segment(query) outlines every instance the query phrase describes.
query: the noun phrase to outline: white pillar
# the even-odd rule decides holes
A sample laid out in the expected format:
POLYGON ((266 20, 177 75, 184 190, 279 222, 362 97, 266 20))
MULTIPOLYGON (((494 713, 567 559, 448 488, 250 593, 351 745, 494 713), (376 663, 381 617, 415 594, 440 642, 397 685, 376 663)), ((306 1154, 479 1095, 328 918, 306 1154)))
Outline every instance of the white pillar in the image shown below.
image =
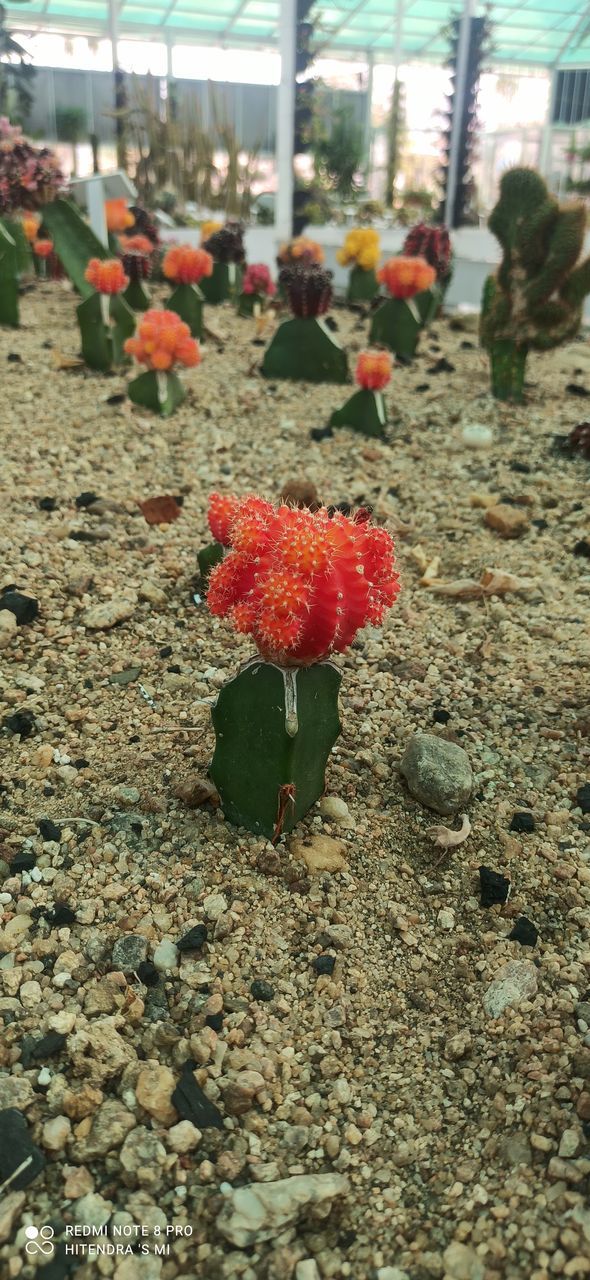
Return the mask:
POLYGON ((551 73, 551 79, 546 119, 541 134, 538 165, 540 172, 545 179, 550 178, 552 155, 553 115, 556 102, 558 73, 558 67, 554 66, 551 73))
POLYGON ((112 51, 113 73, 117 71, 119 66, 118 57, 118 17, 116 0, 109 0, 108 8, 109 30, 112 51))
POLYGON ((367 53, 367 75, 366 98, 366 106, 364 124, 364 150, 366 161, 367 182, 370 174, 371 162, 372 126, 372 107, 374 72, 374 55, 371 49, 367 53))
POLYGON ((296 0, 281 0, 279 23, 280 36, 279 45, 281 64, 280 80, 277 98, 276 150, 277 192, 275 214, 275 232, 280 239, 288 239, 292 236, 293 216, 295 80, 296 0))
MULTIPOLYGON (((397 0, 395 36, 393 56, 393 71, 392 94, 391 102, 393 111, 401 61, 402 51, 403 24, 405 0, 397 0)), ((385 201, 386 207, 393 203, 393 196, 389 188, 390 164, 390 150, 391 140, 388 136, 385 172, 385 201)), ((397 125, 399 141, 399 113, 398 115, 397 125)), ((392 183, 395 179, 395 174, 391 173, 392 183)))
POLYGON ((463 120, 463 109, 467 79, 469 43, 471 20, 475 13, 476 0, 465 0, 460 25, 453 102, 453 117, 450 144, 444 216, 444 222, 450 227, 454 209, 457 183, 459 174, 459 152, 463 120))

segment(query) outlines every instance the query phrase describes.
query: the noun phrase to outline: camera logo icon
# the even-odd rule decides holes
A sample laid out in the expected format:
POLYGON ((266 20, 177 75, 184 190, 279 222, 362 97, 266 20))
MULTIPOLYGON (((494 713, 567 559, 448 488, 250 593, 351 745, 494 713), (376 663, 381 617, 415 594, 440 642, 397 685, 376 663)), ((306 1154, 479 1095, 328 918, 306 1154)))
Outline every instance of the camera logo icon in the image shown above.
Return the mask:
POLYGON ((41 1254, 49 1258, 53 1253, 55 1247, 53 1241, 55 1233, 53 1228, 49 1225, 45 1225, 40 1228, 31 1225, 26 1227, 25 1234, 27 1241, 25 1248, 26 1253, 30 1255, 34 1255, 41 1254))

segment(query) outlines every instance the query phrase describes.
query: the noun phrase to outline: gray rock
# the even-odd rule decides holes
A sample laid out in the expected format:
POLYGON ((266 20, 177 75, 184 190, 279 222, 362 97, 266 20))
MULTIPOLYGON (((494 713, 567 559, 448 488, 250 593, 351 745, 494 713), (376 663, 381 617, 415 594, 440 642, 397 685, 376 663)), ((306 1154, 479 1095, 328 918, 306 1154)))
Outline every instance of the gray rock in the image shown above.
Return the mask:
POLYGON ((159 971, 164 972, 177 968, 179 952, 175 944, 170 939, 163 939, 157 946, 154 951, 153 958, 153 962, 155 966, 159 971))
POLYGON ((532 998, 536 994, 538 987, 536 967, 531 961, 510 961, 502 967, 484 995, 484 1007, 487 1014, 494 1019, 500 1017, 506 1008, 517 1005, 532 998))
POLYGON ((443 815, 453 815, 463 808, 470 798, 473 786, 473 774, 467 753, 457 745, 431 734, 420 733, 413 736, 407 745, 400 764, 400 770, 412 796, 425 806, 443 815))
POLYGON ((313 1204, 318 1204, 344 1194, 349 1189, 347 1179, 340 1174, 329 1173, 295 1176, 277 1181, 229 1189, 226 1202, 216 1220, 217 1229, 230 1243, 239 1248, 247 1248, 256 1243, 272 1239, 286 1227, 295 1222, 301 1212, 313 1204))
POLYGON ((112 956, 112 962, 113 968, 126 972, 134 971, 146 959, 148 946, 147 940, 139 935, 127 934, 118 938, 113 947, 112 956))

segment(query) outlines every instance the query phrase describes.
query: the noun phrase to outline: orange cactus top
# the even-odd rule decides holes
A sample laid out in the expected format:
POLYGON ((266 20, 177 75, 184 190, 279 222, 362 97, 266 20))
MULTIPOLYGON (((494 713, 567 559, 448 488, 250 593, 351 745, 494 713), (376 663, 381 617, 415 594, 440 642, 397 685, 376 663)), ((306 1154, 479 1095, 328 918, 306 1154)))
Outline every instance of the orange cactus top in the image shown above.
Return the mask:
POLYGON ((355 374, 356 381, 361 388, 377 391, 381 390, 390 382, 393 364, 392 356, 388 351, 368 350, 359 354, 355 374))
POLYGON ((151 256, 155 247, 151 240, 145 235, 138 234, 129 237, 125 237, 119 242, 120 244, 122 253, 129 253, 129 252, 146 256, 151 256))
POLYGON ((262 656, 283 666, 310 665, 348 647, 359 629, 369 623, 379 624, 399 593, 399 579, 395 570, 394 543, 388 531, 371 525, 364 511, 351 518, 322 508, 313 512, 284 505, 278 507, 254 495, 241 499, 212 494, 208 519, 213 536, 231 549, 210 574, 207 603, 214 616, 227 617, 238 633, 252 636, 262 656))
POLYGON ((178 245, 169 249, 163 260, 162 269, 165 276, 176 283, 189 284, 198 284, 201 279, 212 275, 213 269, 213 258, 208 252, 200 248, 193 248, 189 245, 178 245))
POLYGON ((135 221, 134 215, 128 210, 126 198, 118 198, 105 201, 105 213, 107 228, 108 232, 119 233, 134 225, 135 221))
POLYGON ((183 322, 174 311, 151 309, 146 312, 140 322, 135 336, 127 339, 125 343, 125 351, 150 369, 161 372, 168 372, 176 363, 187 367, 194 367, 201 362, 200 344, 191 336, 189 326, 183 322))
POLYGON ((378 278, 380 282, 384 283, 388 291, 395 299, 407 299, 431 287, 436 279, 436 271, 423 258, 400 256, 388 259, 378 273, 378 278))
POLYGON ((53 250, 53 243, 51 239, 45 238, 35 239, 33 243, 33 250, 37 257, 44 259, 49 257, 53 250))
POLYGON ((279 263, 284 264, 309 265, 313 264, 320 265, 324 262, 324 251, 319 243, 304 236, 299 236, 282 245, 279 250, 278 257, 279 263))
POLYGON ((129 282, 128 278, 119 259, 112 259, 102 260, 94 258, 89 261, 85 274, 85 278, 97 292, 110 295, 117 294, 126 288, 129 282))
POLYGON ((41 216, 34 213, 28 212, 23 216, 21 223, 24 235, 29 243, 33 243, 37 237, 38 231, 41 224, 41 216))

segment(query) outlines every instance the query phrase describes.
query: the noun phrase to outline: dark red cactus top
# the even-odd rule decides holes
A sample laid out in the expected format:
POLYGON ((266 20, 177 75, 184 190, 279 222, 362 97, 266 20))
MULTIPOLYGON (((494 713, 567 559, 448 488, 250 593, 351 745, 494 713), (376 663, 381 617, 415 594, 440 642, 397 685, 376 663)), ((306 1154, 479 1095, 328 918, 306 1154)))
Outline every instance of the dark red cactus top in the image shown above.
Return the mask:
POLYGON ((332 283, 333 273, 318 265, 304 266, 295 266, 291 265, 284 268, 279 275, 279 281, 285 290, 293 314, 298 317, 317 317, 326 313, 330 306, 333 294, 332 283))
POLYGON ((229 221, 218 231, 213 233, 202 246, 217 262, 241 264, 245 261, 245 250, 243 240, 244 229, 241 223, 229 221))
POLYGON ((444 283, 451 273, 452 251, 449 233, 446 226, 434 227, 421 222, 417 224, 409 231, 404 244, 402 252, 405 256, 422 256, 436 271, 438 283, 444 283))
POLYGON ((214 537, 231 549, 210 575, 207 601, 212 614, 228 618, 237 632, 252 636, 262 656, 283 666, 310 665, 348 647, 362 626, 381 623, 388 608, 394 603, 400 588, 395 566, 394 545, 390 533, 371 524, 368 512, 363 509, 358 519, 322 508, 314 511, 273 504, 253 495, 242 499, 213 493, 210 500, 209 523, 214 537))

